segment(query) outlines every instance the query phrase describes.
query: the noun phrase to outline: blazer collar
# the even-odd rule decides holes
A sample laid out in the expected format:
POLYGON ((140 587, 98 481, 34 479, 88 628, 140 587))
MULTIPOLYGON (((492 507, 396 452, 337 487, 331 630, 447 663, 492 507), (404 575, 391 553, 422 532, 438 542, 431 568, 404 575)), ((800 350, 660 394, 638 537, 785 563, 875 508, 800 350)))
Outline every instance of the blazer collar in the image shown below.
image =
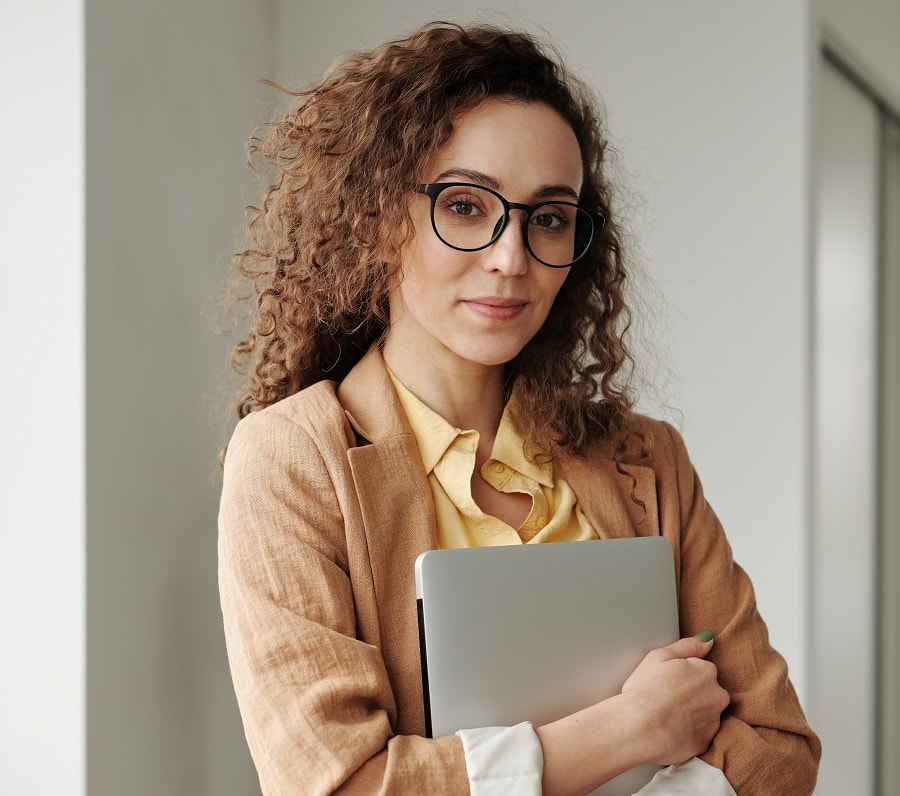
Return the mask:
POLYGON ((393 386, 380 350, 377 346, 373 346, 351 370, 338 387, 338 398, 355 430, 368 442, 375 443, 390 438, 412 433, 393 386))
MULTIPOLYGON (((578 497, 579 504, 602 538, 660 534, 655 471, 652 467, 634 462, 636 457, 626 454, 618 468, 613 458, 614 444, 608 440, 593 446, 583 457, 556 450, 567 480, 578 497)), ((379 349, 374 346, 350 372, 338 389, 339 398, 353 426, 359 435, 369 442, 376 443, 396 437, 412 437, 412 432, 395 392, 379 349)))

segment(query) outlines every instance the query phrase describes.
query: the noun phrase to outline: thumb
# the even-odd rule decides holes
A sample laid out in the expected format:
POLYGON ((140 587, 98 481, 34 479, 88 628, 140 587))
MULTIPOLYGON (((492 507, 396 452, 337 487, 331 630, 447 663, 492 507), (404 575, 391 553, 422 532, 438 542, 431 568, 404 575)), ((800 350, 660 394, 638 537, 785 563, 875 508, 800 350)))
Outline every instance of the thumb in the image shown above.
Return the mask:
POLYGON ((695 636, 682 638, 662 649, 668 659, 681 659, 693 657, 700 658, 704 658, 709 652, 713 645, 713 633, 709 630, 703 630, 695 636))

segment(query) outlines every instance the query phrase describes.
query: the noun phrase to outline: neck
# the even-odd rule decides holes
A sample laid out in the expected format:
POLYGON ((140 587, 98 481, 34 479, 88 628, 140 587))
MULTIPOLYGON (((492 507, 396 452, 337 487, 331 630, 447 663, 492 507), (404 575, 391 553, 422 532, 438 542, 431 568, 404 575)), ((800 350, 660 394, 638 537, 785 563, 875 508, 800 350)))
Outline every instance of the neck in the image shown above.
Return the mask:
POLYGON ((385 345, 383 355, 386 363, 397 378, 422 401, 451 424, 461 429, 476 429, 484 442, 493 441, 504 407, 504 365, 484 365, 470 362, 430 360, 414 362, 390 345, 390 338, 385 345))

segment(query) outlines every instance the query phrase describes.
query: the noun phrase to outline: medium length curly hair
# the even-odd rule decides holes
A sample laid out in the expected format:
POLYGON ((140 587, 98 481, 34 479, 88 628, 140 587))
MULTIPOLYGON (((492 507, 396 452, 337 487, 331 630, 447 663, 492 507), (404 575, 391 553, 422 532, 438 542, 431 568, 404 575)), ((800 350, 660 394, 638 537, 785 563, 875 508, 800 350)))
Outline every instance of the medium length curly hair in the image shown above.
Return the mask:
POLYGON ((584 172, 580 202, 602 213, 608 221, 587 255, 572 267, 541 330, 507 366, 507 385, 515 384, 528 439, 540 447, 555 443, 577 454, 589 442, 630 428, 632 402, 628 388, 633 364, 623 338, 632 318, 623 298, 626 278, 619 227, 611 206, 611 190, 603 169, 607 146, 596 99, 586 85, 567 70, 553 51, 528 34, 487 26, 466 27, 436 21, 404 38, 343 57, 313 87, 290 93, 293 104, 281 118, 258 129, 248 145, 248 161, 264 160, 275 173, 259 207, 250 208, 250 246, 235 255, 237 271, 257 303, 249 330, 232 351, 232 364, 245 378, 237 414, 242 417, 324 379, 341 380, 369 348, 381 340, 389 324, 388 299, 403 244, 395 231, 413 229, 404 198, 435 151, 452 136, 454 119, 492 95, 552 107, 569 123, 579 144, 584 172))

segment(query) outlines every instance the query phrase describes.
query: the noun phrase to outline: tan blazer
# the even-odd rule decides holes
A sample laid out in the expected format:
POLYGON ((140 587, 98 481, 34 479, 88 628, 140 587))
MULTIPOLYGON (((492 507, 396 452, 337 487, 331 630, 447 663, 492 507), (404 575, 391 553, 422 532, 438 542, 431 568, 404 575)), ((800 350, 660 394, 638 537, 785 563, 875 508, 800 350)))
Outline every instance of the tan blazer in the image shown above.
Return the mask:
MULTIPOLYGON (((323 381, 239 422, 227 452, 220 512, 220 591, 231 671, 249 745, 265 794, 362 793, 468 793, 468 782, 459 738, 425 739, 413 563, 420 552, 436 547, 436 526, 431 496, 417 448, 378 351, 369 352, 339 386, 323 381)), ((607 442, 583 458, 560 457, 566 477, 601 537, 663 534, 674 548, 682 634, 690 635, 709 627, 717 636, 711 659, 718 665, 720 682, 732 697, 720 730, 703 759, 723 770, 739 796, 811 793, 821 746, 805 721, 782 659, 770 646, 747 575, 734 563, 720 524, 705 499, 680 437, 670 426, 649 419, 644 422, 654 441, 652 462, 638 465, 632 456, 618 473, 607 442)))

